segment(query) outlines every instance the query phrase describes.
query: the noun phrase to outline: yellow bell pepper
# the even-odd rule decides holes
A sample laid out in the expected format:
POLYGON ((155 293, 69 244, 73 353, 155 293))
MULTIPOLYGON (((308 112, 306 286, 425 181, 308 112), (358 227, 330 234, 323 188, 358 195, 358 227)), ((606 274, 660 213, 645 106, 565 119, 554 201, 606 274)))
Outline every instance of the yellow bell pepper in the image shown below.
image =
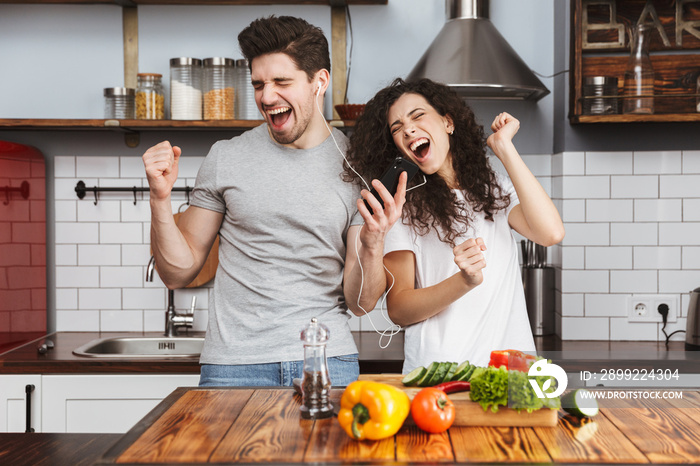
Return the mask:
POLYGON ((399 389, 387 384, 368 381, 355 381, 346 387, 341 399, 341 404, 338 419, 341 426, 347 433, 351 437, 358 440, 377 440, 389 437, 398 432, 410 411, 410 400, 407 394, 399 389))

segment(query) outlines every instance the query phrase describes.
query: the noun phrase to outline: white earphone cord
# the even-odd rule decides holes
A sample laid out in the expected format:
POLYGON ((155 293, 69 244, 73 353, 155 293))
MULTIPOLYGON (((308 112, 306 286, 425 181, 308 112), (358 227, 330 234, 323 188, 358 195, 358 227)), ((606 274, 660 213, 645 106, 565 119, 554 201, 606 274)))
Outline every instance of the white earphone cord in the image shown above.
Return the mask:
MULTIPOLYGON (((393 337, 402 330, 401 326, 392 322, 389 318, 384 305, 388 294, 395 284, 395 278, 391 272, 384 266, 383 267, 392 279, 391 285, 383 295, 380 306, 380 313, 384 319, 390 326, 383 331, 379 331, 373 322, 369 313, 360 304, 364 281, 364 271, 360 259, 358 242, 360 233, 365 224, 363 224, 355 237, 355 249, 359 267, 360 267, 361 279, 360 288, 358 294, 357 305, 365 314, 375 332, 380 335, 379 344, 380 348, 385 349, 389 346, 393 337), (382 341, 387 334, 389 338, 386 344, 382 346, 382 341)), ((370 186, 360 174, 351 166, 342 150, 340 148, 324 116, 319 103, 319 97, 321 86, 320 83, 316 95, 316 107, 337 149, 350 169, 360 178, 368 190, 371 190, 370 186)), ((414 187, 422 186, 427 181, 424 176, 424 182, 414 187)))

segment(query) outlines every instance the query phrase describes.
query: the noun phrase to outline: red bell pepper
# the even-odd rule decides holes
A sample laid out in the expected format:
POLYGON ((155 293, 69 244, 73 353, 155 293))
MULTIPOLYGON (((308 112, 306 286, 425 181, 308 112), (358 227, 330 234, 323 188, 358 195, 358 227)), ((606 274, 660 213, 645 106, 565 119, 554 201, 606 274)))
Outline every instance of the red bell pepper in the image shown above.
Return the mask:
POLYGON ((535 356, 524 353, 518 350, 498 350, 493 352, 492 350, 489 365, 496 368, 503 366, 508 370, 517 370, 523 372, 527 372, 531 364, 535 362, 536 358, 535 356))

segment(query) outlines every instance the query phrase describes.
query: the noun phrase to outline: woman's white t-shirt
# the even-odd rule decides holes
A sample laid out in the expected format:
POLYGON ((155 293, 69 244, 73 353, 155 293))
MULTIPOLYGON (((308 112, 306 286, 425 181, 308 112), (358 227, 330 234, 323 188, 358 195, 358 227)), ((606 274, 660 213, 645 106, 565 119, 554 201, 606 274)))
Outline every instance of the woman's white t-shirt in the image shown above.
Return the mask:
MULTIPOLYGON (((508 213, 520 202, 509 178, 497 173, 498 182, 511 200, 509 207, 495 213, 493 222, 486 220, 481 212, 474 213, 467 232, 455 240, 457 245, 471 238, 482 237, 487 248, 484 252, 486 263, 483 273, 483 282, 439 313, 423 321, 406 327, 404 348, 405 358, 403 369, 404 374, 419 366, 428 366, 432 361, 442 362, 446 361, 461 362, 467 360, 476 365, 488 365, 491 350, 514 349, 525 351, 535 351, 534 341, 528 320, 521 274, 518 260, 517 245, 508 222, 508 213)), ((407 250, 415 254, 415 289, 431 287, 459 272, 454 260, 453 248, 447 243, 440 241, 434 229, 424 236, 417 235, 413 228, 398 221, 386 235, 384 254, 394 251, 407 250)), ((463 192, 455 189, 458 199, 464 200, 463 192)))

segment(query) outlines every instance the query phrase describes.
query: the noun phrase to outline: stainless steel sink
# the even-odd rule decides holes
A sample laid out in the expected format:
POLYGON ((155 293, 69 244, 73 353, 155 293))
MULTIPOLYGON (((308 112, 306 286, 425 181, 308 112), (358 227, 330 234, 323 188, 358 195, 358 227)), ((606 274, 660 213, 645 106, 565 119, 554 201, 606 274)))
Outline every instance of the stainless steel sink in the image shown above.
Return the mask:
POLYGON ((72 351, 75 355, 88 357, 103 358, 193 358, 199 357, 201 352, 204 341, 203 337, 123 337, 104 338, 93 340, 72 351))

